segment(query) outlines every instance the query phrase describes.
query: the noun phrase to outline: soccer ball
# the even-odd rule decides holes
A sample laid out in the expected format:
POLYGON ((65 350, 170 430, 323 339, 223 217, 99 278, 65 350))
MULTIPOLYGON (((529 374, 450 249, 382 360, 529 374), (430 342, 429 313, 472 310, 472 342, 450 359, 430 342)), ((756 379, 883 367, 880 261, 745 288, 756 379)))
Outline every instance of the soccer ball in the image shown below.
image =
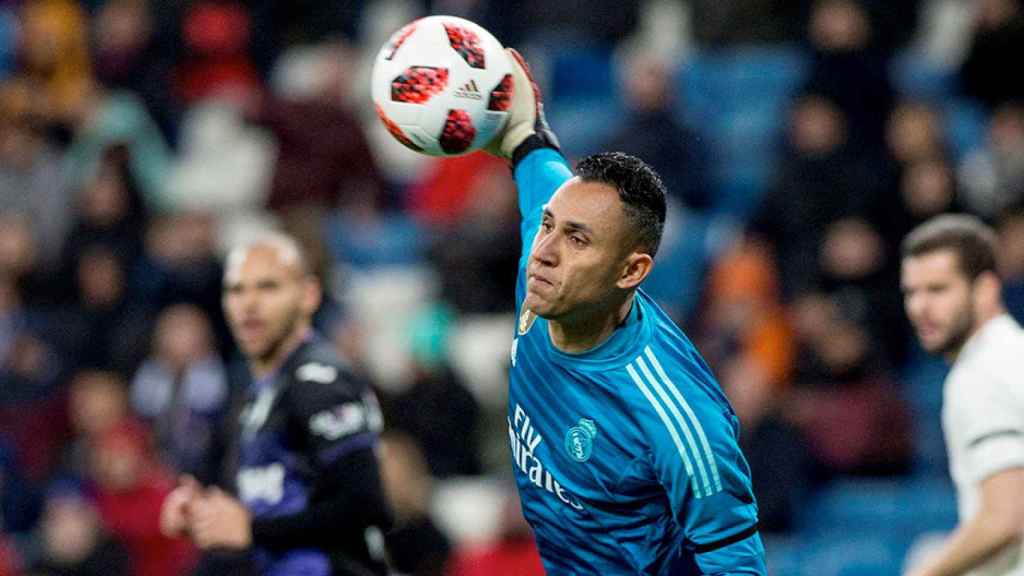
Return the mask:
POLYGON ((430 16, 413 21, 394 33, 377 55, 372 70, 372 97, 377 114, 393 137, 412 150, 434 156, 453 156, 468 153, 485 146, 505 125, 514 86, 509 59, 502 46, 488 31, 471 21, 451 16, 430 16))

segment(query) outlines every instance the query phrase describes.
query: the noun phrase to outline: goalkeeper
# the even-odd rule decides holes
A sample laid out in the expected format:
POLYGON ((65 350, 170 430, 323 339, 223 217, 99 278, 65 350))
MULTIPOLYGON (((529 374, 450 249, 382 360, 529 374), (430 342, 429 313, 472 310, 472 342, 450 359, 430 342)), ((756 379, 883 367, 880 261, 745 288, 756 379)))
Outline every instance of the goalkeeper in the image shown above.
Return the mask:
POLYGON ((532 526, 548 574, 762 575, 767 573, 748 466, 737 444, 739 422, 709 368, 686 336, 639 286, 651 271, 666 217, 665 190, 658 176, 639 159, 616 152, 586 157, 571 171, 544 119, 539 94, 520 56, 512 50, 515 89, 507 127, 487 149, 512 163, 518 190, 523 246, 516 289, 516 329, 512 346, 507 426, 523 513, 532 526))

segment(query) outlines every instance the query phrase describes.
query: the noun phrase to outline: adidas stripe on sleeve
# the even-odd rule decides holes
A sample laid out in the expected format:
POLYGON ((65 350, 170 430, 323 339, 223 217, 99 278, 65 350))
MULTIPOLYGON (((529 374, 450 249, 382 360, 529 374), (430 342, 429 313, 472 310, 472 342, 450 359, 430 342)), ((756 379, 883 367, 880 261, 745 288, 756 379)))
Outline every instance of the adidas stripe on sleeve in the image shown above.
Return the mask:
POLYGON ((750 574, 764 574, 763 547, 757 536, 757 512, 749 482, 749 473, 738 446, 738 420, 728 405, 689 382, 694 376, 672 368, 675 364, 671 357, 665 359, 650 345, 627 365, 626 372, 648 405, 646 428, 650 439, 652 464, 656 475, 668 495, 673 514, 683 531, 688 546, 694 552, 697 563, 705 573, 714 574, 724 569, 734 570, 739 556, 749 560, 750 574))

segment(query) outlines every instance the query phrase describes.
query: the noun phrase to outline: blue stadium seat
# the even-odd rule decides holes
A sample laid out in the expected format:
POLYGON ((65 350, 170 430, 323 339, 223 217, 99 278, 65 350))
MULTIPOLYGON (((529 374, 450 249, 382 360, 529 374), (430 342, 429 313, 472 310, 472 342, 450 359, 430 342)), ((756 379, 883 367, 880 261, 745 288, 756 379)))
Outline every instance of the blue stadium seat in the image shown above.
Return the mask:
POLYGON ((957 88, 956 70, 943 68, 930 62, 920 54, 909 50, 895 56, 890 62, 889 69, 890 80, 897 92, 907 98, 937 102, 945 100, 954 94, 957 88))
POLYGON ((573 47, 564 45, 551 50, 549 68, 550 68, 549 99, 555 101, 582 99, 611 99, 617 92, 616 81, 612 63, 611 49, 605 46, 591 47, 573 47))
POLYGON ((980 104, 970 99, 959 97, 948 100, 944 107, 945 126, 948 140, 953 154, 957 159, 961 159, 967 154, 985 145, 987 137, 987 130, 988 114, 980 104))
POLYGON ((915 343, 914 353, 902 373, 905 395, 914 416, 915 469, 918 474, 944 478, 948 475, 948 465, 941 423, 942 387, 948 368, 942 360, 926 356, 915 343))
POLYGON ((722 203, 718 209, 744 219, 769 184, 775 159, 785 126, 790 98, 804 80, 808 65, 807 55, 798 49, 786 47, 748 47, 739 49, 700 53, 689 60, 680 71, 679 108, 686 122, 695 127, 709 145, 715 183, 722 203))
POLYGON ((802 523, 805 532, 816 533, 827 530, 839 530, 849 534, 880 534, 901 535, 909 538, 926 531, 952 528, 956 520, 956 502, 953 488, 946 478, 914 478, 895 480, 879 480, 855 479, 838 481, 820 491, 807 504, 803 512, 802 523))
POLYGON ((546 112, 552 127, 559 136, 564 149, 574 154, 583 155, 598 151, 597 147, 614 133, 622 119, 623 109, 619 95, 609 46, 581 47, 566 44, 553 47, 549 52, 548 68, 549 78, 545 100, 546 112))
POLYGON ((885 576, 899 574, 909 543, 903 538, 892 538, 886 535, 857 534, 852 535, 842 531, 835 530, 794 537, 782 542, 766 540, 767 562, 770 576, 885 576))
POLYGON ((597 149, 613 135, 622 121, 623 112, 621 105, 616 101, 596 99, 582 99, 574 101, 559 100, 545 104, 545 111, 552 128, 558 136, 563 150, 575 156, 581 156, 600 151, 597 149))

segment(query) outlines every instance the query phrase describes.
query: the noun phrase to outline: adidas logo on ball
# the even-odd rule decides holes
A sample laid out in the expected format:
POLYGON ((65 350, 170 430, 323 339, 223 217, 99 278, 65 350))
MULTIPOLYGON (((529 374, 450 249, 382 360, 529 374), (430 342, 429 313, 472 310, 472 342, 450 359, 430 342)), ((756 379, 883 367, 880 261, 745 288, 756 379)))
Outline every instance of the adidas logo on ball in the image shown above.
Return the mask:
POLYGON ((476 81, 472 79, 454 91, 454 96, 457 97, 478 100, 482 100, 482 95, 477 86, 476 81))

